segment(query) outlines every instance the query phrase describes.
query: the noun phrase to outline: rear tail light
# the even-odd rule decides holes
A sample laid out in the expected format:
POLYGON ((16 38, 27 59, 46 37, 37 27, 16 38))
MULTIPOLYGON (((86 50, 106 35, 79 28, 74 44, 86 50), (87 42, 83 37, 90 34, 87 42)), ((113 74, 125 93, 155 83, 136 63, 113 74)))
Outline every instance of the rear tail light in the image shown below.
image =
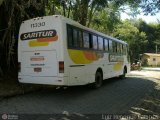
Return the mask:
POLYGON ((64 61, 59 61, 59 73, 64 73, 64 61))
POLYGON ((21 62, 18 62, 18 72, 21 72, 21 62))

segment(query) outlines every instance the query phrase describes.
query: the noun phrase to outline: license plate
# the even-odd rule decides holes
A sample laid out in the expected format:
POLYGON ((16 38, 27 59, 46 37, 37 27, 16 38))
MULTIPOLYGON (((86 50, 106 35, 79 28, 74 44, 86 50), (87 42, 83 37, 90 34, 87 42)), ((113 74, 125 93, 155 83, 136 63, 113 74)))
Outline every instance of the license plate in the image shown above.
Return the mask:
POLYGON ((42 72, 42 68, 34 68, 34 72, 42 72))
POLYGON ((44 57, 33 57, 29 59, 32 61, 44 61, 44 57))

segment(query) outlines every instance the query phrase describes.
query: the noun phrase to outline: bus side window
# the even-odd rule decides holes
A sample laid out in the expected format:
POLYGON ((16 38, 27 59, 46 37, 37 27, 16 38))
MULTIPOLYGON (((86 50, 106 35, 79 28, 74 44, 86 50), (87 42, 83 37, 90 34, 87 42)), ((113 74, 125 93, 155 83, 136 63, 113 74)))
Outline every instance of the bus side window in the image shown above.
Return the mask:
POLYGON ((68 47, 72 47, 73 45, 73 31, 71 27, 69 26, 67 26, 67 33, 68 43, 68 47))
POLYGON ((78 47, 78 33, 77 29, 73 29, 73 45, 74 47, 78 47))
POLYGON ((99 50, 103 50, 103 38, 102 37, 98 37, 98 48, 99 50))
POLYGON ((109 40, 109 51, 112 52, 113 52, 113 49, 112 40, 109 40))
POLYGON ((116 53, 117 53, 117 43, 114 41, 112 41, 113 47, 113 52, 116 53))
POLYGON ((123 45, 123 55, 126 55, 126 47, 127 46, 123 45))
POLYGON ((93 47, 93 49, 97 50, 98 49, 97 36, 93 35, 92 35, 93 47))
POLYGON ((120 43, 117 43, 117 53, 120 54, 121 53, 120 48, 120 43))
POLYGON ((104 50, 107 51, 108 51, 108 47, 109 49, 108 45, 109 47, 108 40, 106 39, 104 39, 104 50))
POLYGON ((121 43, 120 46, 120 54, 123 54, 123 48, 121 43))
POLYGON ((82 31, 80 29, 78 32, 78 39, 79 47, 82 48, 83 48, 83 40, 82 31))
POLYGON ((90 46, 89 41, 89 33, 85 32, 83 32, 83 44, 84 48, 89 48, 89 44, 90 46))

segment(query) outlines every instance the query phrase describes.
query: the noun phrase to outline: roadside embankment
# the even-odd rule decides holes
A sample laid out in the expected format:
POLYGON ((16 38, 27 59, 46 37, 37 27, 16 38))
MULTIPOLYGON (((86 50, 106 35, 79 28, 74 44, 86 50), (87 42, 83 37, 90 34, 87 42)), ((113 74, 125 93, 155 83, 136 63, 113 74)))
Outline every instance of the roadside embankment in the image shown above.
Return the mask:
POLYGON ((42 89, 44 87, 41 85, 25 84, 22 84, 18 82, 17 74, 7 74, 9 75, 4 75, 4 76, 0 78, 0 99, 4 98, 5 97, 9 97, 23 94, 31 92, 42 89))
POLYGON ((4 97, 9 97, 13 96, 27 93, 33 91, 40 89, 40 86, 39 85, 35 85, 23 84, 18 83, 18 81, 13 79, 14 78, 10 79, 4 79, 4 78, 2 79, 1 77, 0 82, 0 99, 2 99, 4 97))

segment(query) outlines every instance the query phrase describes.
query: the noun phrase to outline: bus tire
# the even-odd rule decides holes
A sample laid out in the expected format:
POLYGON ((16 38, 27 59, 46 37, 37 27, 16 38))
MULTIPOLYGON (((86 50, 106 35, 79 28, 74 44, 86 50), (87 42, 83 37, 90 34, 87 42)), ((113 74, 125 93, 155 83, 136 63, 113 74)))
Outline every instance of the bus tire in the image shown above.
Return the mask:
POLYGON ((124 79, 126 77, 127 69, 128 68, 124 67, 123 72, 122 76, 121 74, 120 77, 122 79, 124 79))
POLYGON ((102 85, 103 77, 101 72, 99 71, 97 71, 95 75, 95 82, 93 84, 93 88, 97 88, 96 89, 101 87, 102 85))

